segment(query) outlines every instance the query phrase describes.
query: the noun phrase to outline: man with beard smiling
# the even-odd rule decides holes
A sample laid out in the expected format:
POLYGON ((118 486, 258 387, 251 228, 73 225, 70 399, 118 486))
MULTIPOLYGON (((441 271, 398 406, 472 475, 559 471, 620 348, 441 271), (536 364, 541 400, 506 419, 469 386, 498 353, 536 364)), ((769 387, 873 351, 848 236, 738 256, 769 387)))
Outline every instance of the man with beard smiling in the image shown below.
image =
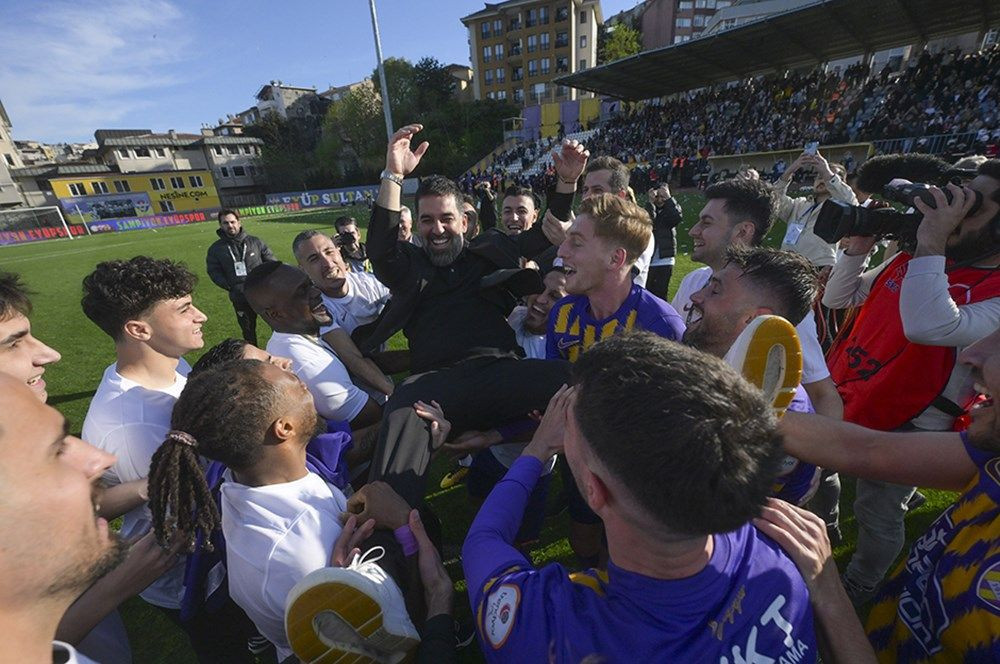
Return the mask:
MULTIPOLYGON (((844 401, 844 420, 878 430, 949 431, 974 394, 967 367, 955 361, 957 351, 1000 328, 1000 160, 984 161, 967 187, 947 185, 953 200, 949 203, 941 189, 931 187, 935 206, 916 200, 915 207, 924 215, 917 230, 914 254, 903 252, 867 273, 864 269, 877 237, 850 237, 846 251, 834 267, 822 301, 830 309, 860 305, 853 329, 828 352, 831 373, 844 401), (980 208, 970 214, 977 192, 983 197, 980 208)), ((914 486, 860 480, 854 507, 859 524, 858 548, 843 577, 849 593, 858 604, 869 600, 904 544, 906 505, 914 486)))
POLYGON ((333 319, 324 304, 321 291, 310 280, 306 273, 292 266, 274 262, 263 264, 250 273, 245 283, 245 293, 252 307, 274 330, 265 350, 273 356, 286 357, 292 359, 292 370, 308 388, 314 399, 317 411, 327 420, 349 422, 354 431, 376 423, 381 415, 381 406, 353 383, 347 370, 332 348, 318 336, 322 326, 331 324, 333 319))
POLYGON ((22 381, 0 373, 0 537, 5 544, 0 550, 0 624, 5 635, 4 662, 88 662, 65 643, 53 642, 57 626, 70 604, 99 578, 121 562, 127 547, 109 528, 106 520, 96 516, 95 492, 102 473, 111 467, 116 458, 67 433, 67 422, 55 409, 45 406, 22 381), (35 528, 54 535, 42 545, 26 534, 35 528))
POLYGON ((416 229, 422 239, 422 248, 397 241, 402 180, 416 168, 428 146, 426 142, 411 151, 411 138, 423 128, 415 123, 399 130, 390 138, 382 181, 369 228, 369 253, 377 278, 393 291, 393 300, 370 336, 360 346, 363 352, 376 348, 401 328, 409 341, 412 377, 396 389, 387 404, 373 461, 373 479, 384 479, 412 506, 423 502, 426 471, 434 448, 428 424, 413 411, 414 402, 436 400, 451 419, 454 433, 490 429, 543 408, 567 376, 564 364, 525 358, 506 319, 518 297, 539 292, 543 288, 537 271, 519 269, 522 259, 535 257, 563 237, 566 227, 555 219, 567 217, 573 193, 557 193, 550 197, 550 208, 563 207, 555 217, 512 237, 496 229, 488 229, 468 243, 464 236, 468 224, 461 210, 462 192, 454 182, 439 176, 424 177, 416 194, 416 229))
MULTIPOLYGON (((996 332, 964 349, 957 357, 987 400, 971 411, 972 421, 966 432, 885 433, 822 417, 788 413, 781 422, 787 452, 802 459, 861 478, 961 492, 954 503, 929 527, 885 583, 869 614, 866 629, 880 662, 948 661, 983 662, 1000 660, 1000 594, 996 580, 1000 574, 1000 421, 992 398, 1000 389, 1000 332, 996 332)), ((796 556, 810 589, 820 631, 830 632, 829 619, 854 620, 854 612, 846 600, 838 601, 837 573, 821 523, 809 513, 788 511, 783 516, 766 510, 765 517, 794 537, 783 538, 765 525, 763 529, 796 556)), ((850 642, 843 629, 835 628, 840 638, 832 642, 836 647, 851 647, 858 654, 869 646, 850 642)), ((865 661, 856 655, 839 661, 865 661)))

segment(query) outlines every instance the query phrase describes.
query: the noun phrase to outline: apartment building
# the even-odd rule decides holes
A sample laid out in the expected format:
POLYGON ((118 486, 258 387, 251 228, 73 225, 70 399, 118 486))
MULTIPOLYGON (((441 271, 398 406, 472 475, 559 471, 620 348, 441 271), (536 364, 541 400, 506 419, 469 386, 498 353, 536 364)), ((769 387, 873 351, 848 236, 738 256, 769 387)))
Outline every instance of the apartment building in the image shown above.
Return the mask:
POLYGON ((9 170, 19 168, 23 166, 19 152, 13 140, 11 133, 12 124, 1 102, 0 103, 0 208, 22 205, 22 198, 9 170))
POLYGON ((509 101, 519 105, 531 105, 588 97, 592 94, 552 83, 555 78, 592 67, 596 64, 598 29, 603 20, 599 0, 510 0, 500 3, 487 3, 484 9, 460 19, 469 32, 470 58, 473 68, 472 85, 475 99, 493 99, 509 101))

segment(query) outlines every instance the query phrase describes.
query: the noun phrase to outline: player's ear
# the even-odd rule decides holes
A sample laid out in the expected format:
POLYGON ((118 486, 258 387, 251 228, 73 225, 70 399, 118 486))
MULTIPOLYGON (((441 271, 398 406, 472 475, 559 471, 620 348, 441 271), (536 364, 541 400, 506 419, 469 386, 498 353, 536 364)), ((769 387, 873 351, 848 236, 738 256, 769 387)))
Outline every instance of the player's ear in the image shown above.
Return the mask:
POLYGON ((138 319, 134 319, 125 322, 123 329, 125 337, 134 340, 143 342, 147 341, 151 338, 152 334, 151 326, 146 322, 138 319))
POLYGON ((608 487, 600 477, 587 469, 585 481, 586 481, 587 499, 588 506, 596 513, 599 513, 602 508, 609 502, 610 494, 608 487))

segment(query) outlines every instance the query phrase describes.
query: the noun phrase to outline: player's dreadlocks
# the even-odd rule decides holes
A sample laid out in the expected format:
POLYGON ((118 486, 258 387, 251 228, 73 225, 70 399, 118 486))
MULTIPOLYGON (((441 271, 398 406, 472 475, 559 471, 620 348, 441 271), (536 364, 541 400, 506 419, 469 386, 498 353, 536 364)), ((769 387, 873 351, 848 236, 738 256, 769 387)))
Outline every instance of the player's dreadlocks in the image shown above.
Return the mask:
POLYGON ((152 458, 149 479, 150 510, 157 539, 162 546, 168 546, 179 537, 188 539, 188 551, 193 549, 198 529, 205 535, 205 548, 210 550, 209 535, 221 526, 220 513, 207 482, 201 457, 220 462, 236 471, 250 467, 260 459, 266 434, 281 393, 261 375, 264 363, 254 360, 235 360, 204 371, 189 379, 173 410, 171 422, 172 430, 152 458))

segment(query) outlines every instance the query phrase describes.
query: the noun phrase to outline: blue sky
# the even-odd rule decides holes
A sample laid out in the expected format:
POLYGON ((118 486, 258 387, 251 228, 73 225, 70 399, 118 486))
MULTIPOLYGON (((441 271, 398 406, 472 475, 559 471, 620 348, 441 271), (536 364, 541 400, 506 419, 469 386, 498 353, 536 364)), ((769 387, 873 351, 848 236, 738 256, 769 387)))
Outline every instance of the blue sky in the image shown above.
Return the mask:
MULTIPOLYGON (((158 131, 198 132, 201 125, 250 107, 260 86, 271 79, 321 89, 360 80, 373 70, 375 59, 367 0, 245 0, 238 2, 215 0, 1 0, 3 19, 0 23, 0 97, 11 119, 15 139, 49 142, 90 142, 97 128, 148 128, 158 131)), ((483 8, 482 0, 377 0, 384 57, 404 57, 414 62, 426 54, 444 63, 468 63, 467 34, 458 18, 483 8)), ((640 0, 601 0, 605 17, 635 4, 640 0)))

